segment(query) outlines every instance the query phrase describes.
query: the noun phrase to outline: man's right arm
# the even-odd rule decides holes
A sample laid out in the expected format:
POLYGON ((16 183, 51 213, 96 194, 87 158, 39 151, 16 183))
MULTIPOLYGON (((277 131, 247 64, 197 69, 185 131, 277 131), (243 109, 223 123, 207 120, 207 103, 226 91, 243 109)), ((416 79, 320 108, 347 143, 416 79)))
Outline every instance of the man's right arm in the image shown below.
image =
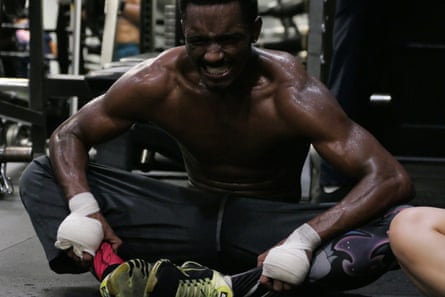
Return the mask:
MULTIPOLYGON (((163 66, 151 67, 152 61, 148 60, 139 64, 126 73, 108 89, 105 94, 96 98, 85 105, 56 129, 50 139, 50 160, 57 180, 67 198, 71 214, 79 214, 84 217, 88 217, 100 221, 103 228, 103 236, 93 236, 94 240, 87 249, 90 250, 103 240, 110 242, 115 251, 119 246, 121 242, 100 212, 99 205, 89 189, 86 172, 89 159, 88 151, 93 145, 102 143, 119 135, 129 129, 134 122, 151 120, 157 109, 157 105, 168 92, 165 82, 169 78, 163 66), (147 80, 148 76, 157 79, 147 80)), ((69 226, 65 229, 70 230, 69 226)))
POLYGON ((103 97, 99 97, 86 105, 57 128, 50 138, 50 159, 57 180, 61 186, 67 200, 71 214, 60 224, 58 232, 56 246, 62 249, 73 248, 74 254, 82 259, 84 263, 91 262, 95 251, 103 240, 108 241, 116 251, 121 244, 121 242, 100 212, 99 206, 95 198, 91 193, 88 184, 86 174, 86 167, 89 159, 88 152, 91 146, 123 131, 130 126, 130 122, 111 117, 106 111, 107 109, 103 97), (89 236, 90 240, 83 238, 82 232, 72 232, 72 225, 78 226, 81 220, 86 232, 97 231, 95 236, 89 236), (97 221, 101 222, 96 229, 97 221))
POLYGON ((89 159, 88 152, 92 145, 102 142, 124 131, 130 127, 130 122, 114 118, 107 114, 103 95, 90 102, 59 126, 52 135, 49 142, 50 158, 56 177, 64 192, 67 199, 71 198, 76 194, 89 191, 85 170, 89 159))

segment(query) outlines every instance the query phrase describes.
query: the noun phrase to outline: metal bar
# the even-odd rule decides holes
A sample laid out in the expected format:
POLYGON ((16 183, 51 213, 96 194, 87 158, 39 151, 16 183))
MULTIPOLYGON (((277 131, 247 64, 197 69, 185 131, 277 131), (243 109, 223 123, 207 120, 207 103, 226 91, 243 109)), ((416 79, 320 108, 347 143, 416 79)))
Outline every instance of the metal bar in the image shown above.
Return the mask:
POLYGON ((0 91, 15 91, 19 92, 28 91, 29 89, 29 79, 23 78, 12 78, 0 77, 0 91))
POLYGON ((82 0, 75 0, 74 9, 74 17, 73 40, 73 54, 72 52, 73 57, 72 74, 76 75, 79 74, 80 64, 80 57, 81 31, 81 27, 82 5, 82 0))
MULTIPOLYGON (((73 39, 72 37, 73 42, 72 53, 73 58, 72 65, 72 69, 71 73, 74 75, 78 75, 80 73, 81 39, 81 34, 82 26, 81 28, 82 16, 82 0, 74 0, 74 14, 72 15, 73 31, 73 39)), ((69 99, 70 112, 70 116, 77 112, 79 103, 78 104, 78 99, 75 95, 69 99)))
POLYGON ((54 96, 68 96, 66 97, 74 96, 84 98, 91 98, 93 95, 83 75, 76 75, 58 74, 56 75, 48 75, 46 81, 47 90, 47 94, 49 97, 54 96))
POLYGON ((157 4, 157 0, 142 0, 140 6, 141 4, 141 11, 140 34, 140 48, 142 53, 149 52, 153 52, 155 49, 155 36, 154 32, 156 31, 156 20, 154 15, 156 11, 157 4))
POLYGON ((104 10, 105 14, 105 18, 103 34, 102 40, 101 55, 101 66, 104 67, 108 63, 112 62, 113 58, 115 42, 115 38, 117 22, 117 17, 119 4, 119 0, 106 0, 104 10))
POLYGON ((14 146, 0 146, 0 162, 27 162, 31 161, 32 157, 32 148, 28 147, 14 146))
POLYGON ((6 102, 0 100, 0 106, 1 114, 0 114, 2 118, 9 118, 14 120, 26 122, 32 124, 32 126, 40 127, 45 125, 45 121, 43 115, 43 113, 29 108, 6 102))
POLYGON ((406 163, 422 163, 441 164, 445 163, 445 158, 441 157, 430 157, 412 156, 395 156, 395 157, 399 162, 406 163))
MULTIPOLYGON (((45 77, 43 41, 43 6, 42 0, 33 0, 29 1, 30 45, 30 78, 29 82, 30 94, 30 110, 24 112, 23 118, 27 118, 32 123, 31 132, 31 137, 33 149, 33 152, 37 154, 45 154, 46 134, 46 129, 44 109, 46 101, 45 92, 45 77)), ((15 110, 11 106, 11 111, 15 110)))
POLYGON ((309 2, 309 24, 310 30, 308 36, 308 48, 307 69, 310 74, 319 79, 321 78, 322 59, 321 58, 323 51, 323 42, 324 18, 324 4, 323 0, 313 0, 309 2))

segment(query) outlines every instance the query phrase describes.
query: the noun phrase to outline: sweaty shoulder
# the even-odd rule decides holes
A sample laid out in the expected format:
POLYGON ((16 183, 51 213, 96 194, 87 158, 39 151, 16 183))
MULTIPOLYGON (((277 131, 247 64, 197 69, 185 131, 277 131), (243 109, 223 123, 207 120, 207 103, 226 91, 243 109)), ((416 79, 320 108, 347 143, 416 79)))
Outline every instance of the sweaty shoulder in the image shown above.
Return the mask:
POLYGON ((335 99, 324 85, 319 81, 308 74, 305 68, 298 58, 286 52, 265 50, 258 51, 264 74, 270 78, 270 83, 273 87, 274 101, 278 116, 289 127, 295 131, 299 131, 308 136, 313 136, 314 131, 319 131, 327 126, 326 121, 320 119, 332 119, 341 116, 341 112, 335 99))
POLYGON ((108 91, 106 95, 107 102, 111 105, 114 105, 114 109, 124 108, 133 110, 134 115, 143 113, 143 117, 149 116, 149 112, 154 110, 154 105, 158 106, 164 103, 177 88, 179 77, 183 77, 181 74, 184 62, 188 61, 184 47, 176 47, 165 51, 154 58, 148 59, 136 65, 119 78, 108 91))
POLYGON ((158 88, 159 90, 168 91, 168 88, 171 87, 177 72, 180 67, 181 60, 185 59, 185 51, 183 47, 177 47, 164 51, 157 56, 144 61, 135 66, 124 74, 118 82, 124 83, 136 87, 143 87, 158 88))
POLYGON ((262 66, 266 76, 269 76, 276 83, 280 85, 280 89, 284 85, 290 84, 295 87, 299 88, 303 88, 307 82, 309 78, 305 69, 303 65, 299 59, 291 54, 287 52, 271 50, 258 49, 257 51, 262 66))

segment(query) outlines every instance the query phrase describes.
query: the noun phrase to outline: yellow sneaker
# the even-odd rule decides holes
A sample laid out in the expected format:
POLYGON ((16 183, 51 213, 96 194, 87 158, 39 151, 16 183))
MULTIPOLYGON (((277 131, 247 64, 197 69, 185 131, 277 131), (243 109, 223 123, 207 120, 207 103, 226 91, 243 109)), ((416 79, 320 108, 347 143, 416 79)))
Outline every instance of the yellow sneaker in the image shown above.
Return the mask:
POLYGON ((187 262, 179 267, 175 265, 168 260, 163 259, 158 261, 152 265, 140 259, 125 262, 117 267, 114 271, 105 277, 100 286, 100 292, 102 297, 205 297, 234 297, 230 285, 230 278, 225 278, 218 272, 210 269, 195 262, 187 262))

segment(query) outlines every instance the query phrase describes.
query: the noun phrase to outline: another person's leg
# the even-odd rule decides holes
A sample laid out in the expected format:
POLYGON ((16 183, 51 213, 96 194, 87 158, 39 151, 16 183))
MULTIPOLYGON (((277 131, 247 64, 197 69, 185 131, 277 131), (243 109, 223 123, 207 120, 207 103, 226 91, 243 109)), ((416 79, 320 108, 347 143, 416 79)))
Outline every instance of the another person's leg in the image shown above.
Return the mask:
POLYGON ((445 209, 429 207, 413 207, 402 212, 396 216, 391 225, 390 230, 390 242, 393 250, 402 268, 417 287, 427 296, 445 296, 445 253, 443 252, 445 247, 445 209))
MULTIPOLYGON (((187 260, 194 260, 210 266, 216 266, 218 255, 216 251, 216 219, 220 203, 218 197, 183 187, 176 186, 136 174, 95 165, 90 165, 88 169, 88 178, 91 191, 100 205, 101 211, 123 243, 118 252, 123 259, 140 258, 152 261, 162 258, 168 258, 177 263, 181 263, 187 260)), ((50 267, 58 273, 77 273, 85 271, 54 246, 58 227, 69 213, 67 201, 53 174, 49 160, 44 156, 31 162, 21 177, 20 186, 20 195, 48 259, 50 267)))

